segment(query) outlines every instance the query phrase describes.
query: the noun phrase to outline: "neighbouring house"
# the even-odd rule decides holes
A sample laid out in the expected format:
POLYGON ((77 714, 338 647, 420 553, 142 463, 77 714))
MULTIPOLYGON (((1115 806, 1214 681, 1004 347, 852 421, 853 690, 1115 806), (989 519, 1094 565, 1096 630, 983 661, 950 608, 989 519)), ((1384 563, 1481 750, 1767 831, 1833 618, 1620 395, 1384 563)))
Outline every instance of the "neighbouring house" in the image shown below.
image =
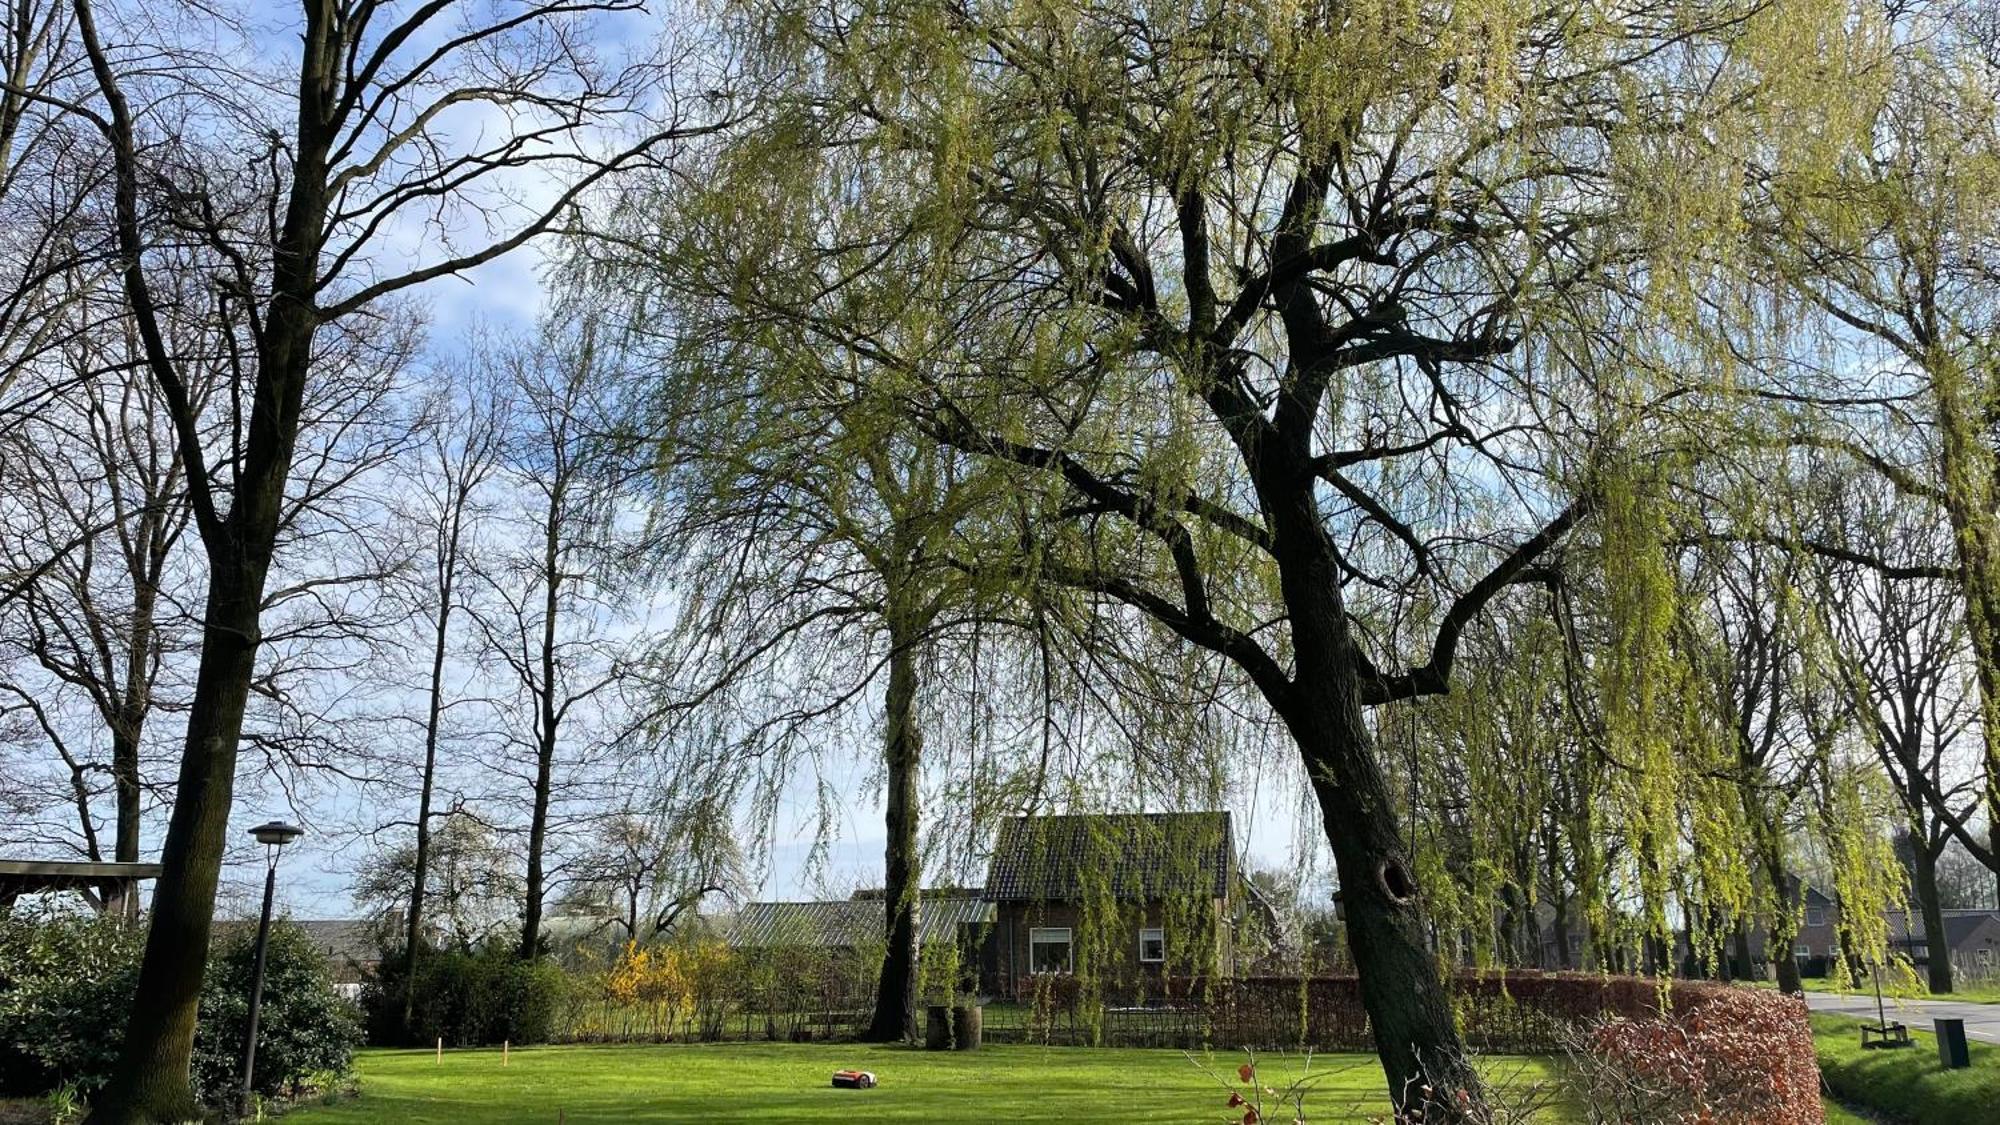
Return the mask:
POLYGON ((1040 977, 1073 973, 1083 966, 1113 989, 1166 977, 1233 973, 1233 925, 1241 895, 1230 814, 1210 812, 1014 817, 1000 823, 984 895, 995 908, 986 989, 1005 995, 1021 995, 1040 977))
MULTIPOLYGON (((962 964, 975 967, 982 993, 1016 996, 1031 990, 1036 980, 1088 972, 1114 991, 1174 977, 1233 972, 1238 925, 1270 925, 1249 904, 1237 863, 1230 816, 1226 811, 1009 817, 998 826, 985 888, 925 890, 920 901, 919 941, 928 947, 956 941, 962 964)), ((717 924, 731 946, 741 949, 804 947, 877 956, 885 935, 885 915, 880 895, 864 892, 848 900, 748 903, 717 924)))
MULTIPOLYGON (((316 951, 326 959, 332 981, 338 993, 351 1000, 359 998, 364 980, 380 965, 385 939, 399 943, 403 925, 402 911, 390 911, 370 918, 332 919, 303 919, 286 917, 282 920, 302 931, 316 951)), ((255 933, 256 920, 226 920, 217 922, 217 936, 239 932, 255 933)))
MULTIPOLYGON (((1985 979, 2000 974, 2000 912, 1980 909, 1947 909, 1942 912, 1943 931, 1955 974, 1968 979, 1985 979)), ((1929 965, 1929 945, 1923 913, 1897 910, 1888 914, 1891 949, 1907 957, 1920 971, 1929 965)))
POLYGON ((1839 944, 1840 908, 1835 899, 1808 884, 1801 894, 1803 913, 1794 941, 1792 956, 1799 965, 1802 977, 1823 977, 1831 975, 1834 957, 1839 944))

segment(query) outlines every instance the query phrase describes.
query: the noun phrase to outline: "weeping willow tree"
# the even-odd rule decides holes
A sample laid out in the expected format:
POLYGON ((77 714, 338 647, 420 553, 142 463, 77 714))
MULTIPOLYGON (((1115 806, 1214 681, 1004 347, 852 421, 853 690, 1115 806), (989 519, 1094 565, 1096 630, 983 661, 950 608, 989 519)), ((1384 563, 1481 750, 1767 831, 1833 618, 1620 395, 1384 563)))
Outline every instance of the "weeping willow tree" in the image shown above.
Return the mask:
MULTIPOLYGON (((1001 497, 1002 480, 945 447, 914 440, 874 386, 867 357, 796 334, 751 310, 731 310, 708 265, 727 260, 731 231, 708 221, 700 199, 676 195, 678 224, 667 234, 651 221, 620 216, 629 233, 617 257, 602 256, 572 278, 579 287, 648 298, 623 318, 625 387, 618 427, 655 499, 648 571, 670 576, 681 604, 678 625, 654 665, 655 736, 677 744, 704 779, 679 778, 725 807, 743 778, 742 763, 758 761, 757 812, 768 823, 799 762, 879 698, 875 730, 884 795, 884 931, 877 1000, 865 1037, 887 1041, 916 1036, 921 888, 920 808, 926 722, 937 723, 947 694, 960 705, 982 693, 977 674, 926 687, 952 647, 980 653, 980 627, 1007 622, 995 594, 953 560, 981 554, 996 525, 981 511, 1001 497), (706 735, 688 739, 689 724, 706 725, 706 735)), ((822 790, 823 813, 849 795, 822 790)))
MULTIPOLYGON (((1348 935, 1391 1092, 1404 1107, 1440 1102, 1427 1119, 1476 1112, 1480 1099, 1429 944, 1422 885, 1365 716, 1368 707, 1447 692, 1465 629, 1600 505, 1606 452, 1663 440, 1628 349, 1633 332, 1668 324, 1647 289, 1656 252, 1728 231, 1696 220, 1735 211, 1744 146, 1774 142, 1768 124, 1803 100, 1839 98, 1837 82, 1773 80, 1850 33, 1842 13, 1820 3, 1645 3, 1557 8, 1525 3, 1268 3, 1155 7, 1106 3, 783 3, 736 10, 742 60, 766 99, 758 122, 723 145, 695 177, 717 228, 728 305, 850 359, 818 366, 813 394, 885 404, 919 437, 1010 480, 1009 544, 965 560, 981 578, 1080 593, 1217 660, 1283 726, 1313 793, 1344 892, 1348 935)), ((1672 754, 1644 725, 1655 630, 1643 595, 1635 605, 1621 692, 1639 703, 1606 716, 1614 735, 1641 746, 1641 771, 1672 754)), ((1672 807, 1657 821, 1640 830, 1671 840, 1672 807)), ((1645 581, 1607 565, 1611 587, 1645 581)), ((1115 629, 1093 643, 1125 646, 1133 634, 1115 629)))
MULTIPOLYGON (((914 1038, 923 974, 920 943, 927 787, 936 806, 928 850, 962 858, 984 850, 983 835, 1001 815, 1043 808, 1212 803, 1220 782, 1200 749, 1233 735, 1194 706, 1219 690, 1181 655, 1139 645, 1100 646, 1091 638, 1132 628, 1075 598, 1047 597, 981 560, 1013 554, 1019 510, 1012 475, 924 435, 901 411, 896 387, 914 374, 886 355, 829 341, 796 315, 819 295, 820 278, 802 271, 743 290, 740 198, 670 180, 639 186, 606 209, 597 232, 576 240, 565 283, 600 307, 619 307, 621 387, 612 435, 654 503, 642 573, 667 580, 677 604, 676 623, 652 660, 653 740, 676 763, 661 785, 713 810, 747 793, 752 819, 769 827, 802 773, 819 776, 815 849, 823 845, 852 794, 826 784, 827 747, 876 742, 883 797, 885 929, 870 1040, 914 1038)), ((891 349, 930 330, 891 298, 909 275, 887 268, 849 281, 847 300, 891 312, 870 327, 891 349)), ((720 177, 731 168, 715 156, 686 158, 680 172, 720 177)))
MULTIPOLYGON (((1791 440, 1838 452, 1892 484, 1906 502, 1936 506, 1953 531, 1953 572, 1960 584, 1982 707, 1989 828, 2000 820, 2000 702, 2000 491, 1996 491, 1995 436, 2000 420, 2000 356, 1995 309, 2000 290, 2000 25, 1987 5, 1924 0, 1885 10, 1889 58, 1873 78, 1874 91, 1854 103, 1867 127, 1833 138, 1844 147, 1830 159, 1792 166, 1764 159, 1752 167, 1745 223, 1762 264, 1798 305, 1821 318, 1827 347, 1781 365, 1790 393, 1783 397, 1791 440)), ((1998 873, 2000 862, 1990 841, 1978 841, 1939 796, 1933 804, 1959 838, 1998 873)), ((1883 575, 1903 579, 1935 572, 1924 560, 1873 558, 1883 575)), ((1849 562, 1871 557, 1846 551, 1849 562)))

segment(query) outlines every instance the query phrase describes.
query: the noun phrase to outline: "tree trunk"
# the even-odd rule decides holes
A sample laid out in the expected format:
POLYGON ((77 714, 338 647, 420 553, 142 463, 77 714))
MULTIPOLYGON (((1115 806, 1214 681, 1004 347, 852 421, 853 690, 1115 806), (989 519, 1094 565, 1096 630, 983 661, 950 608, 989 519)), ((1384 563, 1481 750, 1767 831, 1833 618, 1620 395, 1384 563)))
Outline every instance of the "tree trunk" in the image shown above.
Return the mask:
POLYGON ((1794 953, 1802 888, 1793 884, 1785 868, 1778 827, 1770 822, 1766 811, 1747 783, 1739 786, 1741 804, 1754 834, 1757 860, 1767 883, 1771 887, 1774 906, 1771 926, 1767 941, 1767 955, 1773 964, 1779 989, 1786 994, 1800 995, 1804 992, 1801 971, 1794 953))
MULTIPOLYGON (((427 884, 437 752, 442 713, 443 675, 447 652, 453 591, 450 564, 445 564, 437 609, 425 733, 425 753, 416 821, 411 895, 407 909, 404 964, 405 984, 402 1029, 407 1036, 413 1019, 417 969, 422 931, 423 910, 427 884)), ((455 516, 451 540, 454 550, 457 536, 455 516)))
POLYGON ((1568 896, 1564 895, 1558 885, 1555 899, 1552 905, 1553 915, 1552 924, 1554 928, 1558 969, 1566 970, 1574 968, 1569 928, 1569 909, 1568 896))
POLYGON ((1927 953, 1927 974, 1929 989, 1933 994, 1950 994, 1953 990, 1953 970, 1950 958, 1951 950, 1946 933, 1937 884, 1936 865, 1937 855, 1926 842, 1921 834, 1912 839, 1913 877, 1913 890, 1922 913, 1927 953))
POLYGON ((1425 948, 1422 911, 1386 783, 1374 759, 1356 696, 1334 684, 1300 682, 1301 704, 1287 721, 1301 751, 1336 862, 1351 952, 1389 1091, 1400 1108, 1423 1106, 1425 1086, 1447 1099, 1462 1088, 1479 1102, 1479 1082, 1465 1055, 1434 956, 1425 948))
POLYGON ((885 694, 885 747, 887 774, 884 910, 887 936, 873 1017, 863 1039, 884 1043, 915 1038, 917 1031, 918 921, 921 869, 918 853, 918 780, 922 737, 915 714, 918 685, 915 647, 917 630, 907 624, 903 614, 891 612, 890 621, 889 679, 885 694))
POLYGON ((265 566, 246 560, 213 560, 202 651, 172 813, 162 853, 162 873, 156 885, 142 968, 118 1066, 111 1082, 92 1111, 94 1123, 179 1122, 202 1117, 189 1085, 195 1023, 232 800, 237 748, 255 661, 265 566))
POLYGON ((522 934, 518 955, 521 960, 532 960, 540 956, 540 931, 545 891, 545 854, 552 789, 553 760, 557 751, 560 716, 557 705, 558 619, 561 608, 562 548, 566 519, 567 477, 558 475, 553 483, 544 519, 544 551, 542 561, 544 589, 542 628, 539 643, 540 684, 536 693, 537 761, 529 835, 522 934))
POLYGON ((1976 375, 1959 369, 1947 353, 1925 357, 1938 413, 1939 453, 1946 485, 1944 506, 1953 532, 1981 715, 1990 850, 1987 857, 1995 882, 1996 904, 2000 904, 2000 518, 1995 515, 1998 466, 1985 423, 1990 412, 1980 395, 1965 384, 1976 375))
POLYGON ((1272 547, 1291 630, 1296 672, 1290 684, 1260 684, 1297 744, 1334 857, 1360 991, 1390 1095, 1400 1113, 1420 1112, 1427 1125, 1469 1119, 1484 1108, 1483 1087, 1467 1056, 1435 957, 1425 943, 1426 920, 1391 792, 1364 718, 1360 671, 1366 664, 1351 635, 1342 596, 1337 547, 1327 538, 1310 479, 1274 456, 1257 466, 1258 487, 1271 521, 1272 547))
POLYGON ((1794 952, 1799 904, 1799 892, 1785 885, 1782 866, 1773 853, 1765 857, 1766 877, 1774 880, 1776 906, 1766 951, 1773 963, 1778 987, 1781 992, 1794 995, 1803 995, 1803 983, 1800 966, 1794 952))
POLYGON ((1751 949, 1748 928, 1740 918, 1735 921, 1733 939, 1738 973, 1748 979, 1753 975, 1751 949))
POLYGON ((545 856, 552 782, 552 767, 556 741, 552 730, 538 742, 537 767, 527 849, 527 872, 524 893, 523 921, 518 956, 521 960, 534 960, 540 955, 542 914, 546 879, 545 856))

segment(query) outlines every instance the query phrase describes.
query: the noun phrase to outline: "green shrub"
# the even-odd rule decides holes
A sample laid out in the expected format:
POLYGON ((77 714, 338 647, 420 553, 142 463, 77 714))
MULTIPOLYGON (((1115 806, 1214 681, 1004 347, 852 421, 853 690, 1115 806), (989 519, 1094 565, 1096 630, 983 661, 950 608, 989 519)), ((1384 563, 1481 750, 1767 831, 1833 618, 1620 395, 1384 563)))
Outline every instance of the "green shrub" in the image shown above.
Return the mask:
POLYGON ((476 951, 432 950, 419 953, 412 1018, 406 1027, 403 1020, 406 982, 400 953, 390 951, 363 987, 362 1004, 370 1043, 381 1045, 425 1045, 441 1039, 449 1046, 544 1043, 553 1038, 571 985, 562 969, 552 961, 520 962, 509 947, 492 945, 476 951))
MULTIPOLYGON (((0 1075, 8 1094, 38 1094, 66 1086, 87 1097, 105 1084, 115 1063, 133 1000, 143 948, 143 932, 110 919, 81 915, 50 914, 0 919, 0 1075)), ((290 1094, 315 1086, 315 1076, 346 1074, 360 1034, 355 1010, 333 990, 324 960, 302 930, 280 919, 273 927, 266 966, 256 1088, 267 1096, 290 1094)), ((196 1095, 209 1103, 226 1100, 239 1082, 255 933, 246 926, 218 938, 205 976, 191 1073, 196 1095)))
POLYGON ((0 918, 0 1094, 37 1095, 67 1084, 86 1094, 102 1086, 116 1060, 143 950, 143 932, 89 915, 55 913, 0 918))
POLYGON ((1994 1120, 1994 1107, 2000 1104, 2000 1048, 1976 1041, 1969 1042, 1971 1067, 1946 1071, 1940 1064, 1934 1038, 1924 1033, 1913 1034, 1918 1045, 1910 1049, 1862 1050, 1859 1044, 1860 1020, 1834 1015, 1814 1015, 1812 1022, 1821 1074, 1829 1090, 1842 1102, 1870 1111, 1887 1121, 1922 1123, 1980 1122, 1994 1120))
MULTIPOLYGON (((362 1038, 358 1011, 335 991, 324 959, 304 930, 280 918, 270 932, 261 1007, 255 1089, 266 1097, 289 1096, 319 1088, 321 1075, 343 1075, 350 1069, 353 1051, 362 1038)), ((196 1092, 206 1101, 220 1101, 240 1083, 241 1057, 247 1030, 249 994, 254 967, 255 930, 248 926, 232 930, 212 949, 201 1002, 193 1069, 196 1092)))

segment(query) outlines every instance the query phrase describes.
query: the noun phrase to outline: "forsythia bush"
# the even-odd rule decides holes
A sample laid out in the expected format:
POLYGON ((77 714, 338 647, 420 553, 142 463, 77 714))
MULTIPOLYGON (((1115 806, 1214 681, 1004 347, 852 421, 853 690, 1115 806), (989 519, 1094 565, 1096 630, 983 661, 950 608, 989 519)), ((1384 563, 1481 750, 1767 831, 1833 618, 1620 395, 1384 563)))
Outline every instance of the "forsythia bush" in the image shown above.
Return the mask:
POLYGON ((1820 1080, 1805 1003, 1793 996, 1731 988, 1667 1015, 1642 1020, 1610 1019, 1583 1033, 1573 1048, 1578 1095, 1592 1122, 1638 1125, 1824 1125, 1820 1080))
POLYGON ((646 948, 629 941, 605 977, 604 990, 608 1002, 643 1012, 649 1033, 657 1037, 675 1033, 677 1028, 690 1037, 719 1038, 722 1018, 728 1007, 728 984, 736 962, 729 948, 716 942, 646 948))

